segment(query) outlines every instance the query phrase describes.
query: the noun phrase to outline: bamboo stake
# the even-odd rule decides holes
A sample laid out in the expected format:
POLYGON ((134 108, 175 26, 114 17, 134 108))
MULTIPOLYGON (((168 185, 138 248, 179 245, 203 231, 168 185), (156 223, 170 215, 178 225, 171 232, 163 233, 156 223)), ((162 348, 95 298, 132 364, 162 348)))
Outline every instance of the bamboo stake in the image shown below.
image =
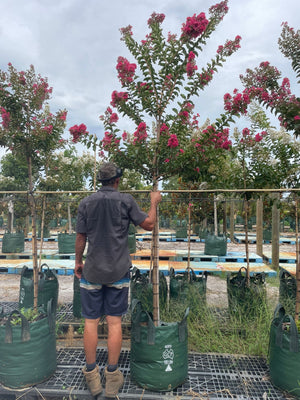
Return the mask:
MULTIPOLYGON (((152 238, 153 242, 153 264, 152 275, 153 295, 153 320, 154 326, 159 326, 160 317, 159 302, 159 214, 158 207, 157 205, 156 216, 156 220, 152 238)), ((154 190, 157 190, 157 185, 155 185, 154 190)))
POLYGON ((299 243, 299 230, 298 225, 299 221, 298 214, 298 197, 296 197, 295 200, 295 207, 296 235, 296 285, 297 289, 296 293, 295 314, 295 321, 299 321, 300 305, 300 264, 299 243))
POLYGON ((245 217, 245 242, 246 260, 246 266, 247 264, 246 273, 246 281, 248 288, 250 285, 250 272, 249 255, 249 251, 248 232, 248 220, 249 204, 247 199, 245 195, 244 203, 245 217))
POLYGON ((41 225, 41 229, 40 246, 39 264, 38 266, 39 270, 41 269, 41 265, 42 251, 43 246, 44 232, 44 222, 45 216, 46 200, 46 196, 43 196, 42 212, 41 225))
POLYGON ((230 239, 233 244, 234 241, 234 199, 231 199, 230 206, 230 239))
POLYGON ((256 212, 256 251, 258 255, 263 256, 263 211, 262 196, 259 197, 261 198, 257 199, 256 212))
POLYGON ((191 194, 189 194, 189 198, 188 215, 188 261, 187 265, 188 275, 188 281, 190 281, 190 261, 191 243, 191 206, 192 208, 191 199, 191 194))
POLYGON ((218 236, 218 230, 217 213, 217 198, 214 194, 214 232, 215 236, 218 236))
POLYGON ((38 300, 38 271, 37 248, 36 225, 36 206, 33 192, 32 171, 32 160, 29 155, 28 160, 29 189, 30 197, 30 202, 32 218, 32 246, 33 268, 33 272, 34 292, 33 301, 34 309, 37 310, 38 300))
POLYGON ((72 232, 71 212, 70 203, 70 202, 68 202, 68 232, 70 236, 72 232))

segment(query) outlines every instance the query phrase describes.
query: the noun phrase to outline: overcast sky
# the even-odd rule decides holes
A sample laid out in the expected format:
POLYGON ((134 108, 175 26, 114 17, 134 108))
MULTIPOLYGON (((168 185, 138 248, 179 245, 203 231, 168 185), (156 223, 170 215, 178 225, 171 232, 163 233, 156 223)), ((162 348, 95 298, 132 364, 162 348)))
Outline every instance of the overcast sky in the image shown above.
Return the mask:
MULTIPOLYGON (((85 123, 90 133, 96 133, 100 138, 104 132, 99 117, 110 103, 112 90, 121 90, 115 69, 118 56, 126 56, 130 62, 134 62, 120 38, 119 28, 132 24, 134 38, 140 42, 148 32, 147 21, 152 12, 163 13, 167 16, 162 26, 165 33, 169 32, 180 34, 181 26, 188 16, 204 12, 208 15, 209 7, 218 2, 211 0, 83 0, 0 0, 1 9, 0 14, 0 69, 6 70, 9 62, 19 70, 26 70, 32 63, 37 73, 48 78, 49 83, 53 88, 53 95, 50 105, 53 112, 64 108, 68 109, 67 128, 75 124, 85 123)), ((290 62, 280 53, 277 42, 282 29, 281 23, 287 21, 290 26, 299 29, 300 0, 229 0, 229 11, 209 40, 198 64, 199 71, 211 58, 220 44, 224 44, 226 39, 234 39, 236 35, 242 36, 241 49, 234 54, 214 78, 209 87, 203 92, 196 105, 203 123, 208 117, 213 121, 223 110, 223 95, 237 88, 242 89, 238 74, 245 73, 246 68, 255 68, 261 61, 268 61, 279 69, 284 76, 290 77, 293 92, 299 95, 290 62)))

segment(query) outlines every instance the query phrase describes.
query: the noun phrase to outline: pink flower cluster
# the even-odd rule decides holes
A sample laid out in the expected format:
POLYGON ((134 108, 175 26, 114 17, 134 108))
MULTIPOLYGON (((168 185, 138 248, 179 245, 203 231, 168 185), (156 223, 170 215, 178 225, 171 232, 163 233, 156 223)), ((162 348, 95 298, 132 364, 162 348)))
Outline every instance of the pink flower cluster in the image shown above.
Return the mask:
POLYGON ((142 122, 138 125, 136 132, 135 130, 134 135, 133 144, 140 143, 141 143, 146 140, 146 139, 148 135, 146 130, 147 128, 146 123, 142 122))
POLYGON ((209 11, 214 17, 215 18, 219 20, 222 20, 224 16, 228 11, 229 9, 227 5, 228 4, 228 0, 226 0, 210 7, 209 10, 209 11))
POLYGON ((104 138, 102 140, 102 146, 104 150, 108 151, 110 148, 114 138, 113 134, 107 131, 105 132, 104 133, 104 138))
POLYGON ((127 101, 128 99, 128 93, 126 92, 117 92, 116 90, 112 93, 111 97, 112 99, 110 104, 114 107, 116 107, 116 106, 124 101, 127 101))
POLYGON ((236 115, 241 114, 246 114, 247 112, 247 108, 251 100, 247 90, 244 90, 243 93, 238 93, 236 88, 234 91, 234 96, 232 96, 228 93, 224 95, 224 106, 225 110, 231 113, 236 115))
POLYGON ((241 47, 240 45, 241 37, 242 36, 237 35, 234 41, 228 40, 226 42, 224 46, 222 46, 222 45, 218 47, 217 52, 219 54, 223 57, 227 57, 232 55, 235 51, 241 47))
POLYGON ((263 137, 267 135, 267 131, 263 131, 260 133, 255 134, 255 136, 251 135, 251 131, 247 128, 244 128, 242 132, 242 138, 240 139, 240 143, 247 146, 251 147, 252 146, 256 143, 259 143, 263 138, 263 137))
POLYGON ((182 110, 178 115, 180 117, 181 121, 181 123, 186 124, 190 123, 189 122, 190 116, 191 111, 193 110, 194 106, 192 103, 188 102, 183 105, 182 110))
POLYGON ((118 77, 120 80, 122 84, 122 86, 124 86, 132 82, 133 81, 133 77, 135 73, 136 68, 136 64, 132 64, 125 58, 120 56, 119 58, 118 56, 118 62, 116 68, 118 72, 118 77))
POLYGON ((256 99, 261 103, 267 107, 269 107, 277 114, 279 114, 279 120, 282 126, 289 130, 294 131, 298 129, 295 122, 298 118, 294 119, 300 114, 300 101, 296 96, 291 94, 289 78, 284 78, 280 85, 278 81, 281 75, 277 68, 273 67, 267 62, 262 62, 259 66, 253 70, 247 69, 247 73, 246 76, 241 75, 240 78, 246 87, 248 94, 252 99, 256 99))
POLYGON ((117 122, 118 120, 119 119, 117 114, 116 113, 112 113, 110 117, 110 123, 112 124, 117 122))
POLYGON ((118 113, 113 113, 111 107, 107 107, 107 108, 104 115, 100 115, 99 119, 103 121, 105 125, 111 125, 117 122, 118 122, 119 118, 117 114, 118 113))
POLYGON ((164 123, 163 123, 160 128, 160 133, 162 134, 169 133, 169 127, 164 123))
POLYGON ((25 85, 26 83, 25 72, 23 71, 21 71, 19 75, 19 80, 20 84, 25 85))
POLYGON ((69 129, 70 134, 73 136, 72 142, 76 143, 80 140, 82 136, 88 135, 89 131, 88 133, 87 128, 85 124, 81 124, 78 126, 79 125, 75 125, 69 129))
POLYGON ((132 34, 132 26, 130 25, 126 26, 128 27, 120 28, 120 31, 122 35, 123 39, 122 39, 120 40, 124 40, 125 37, 128 36, 132 36, 133 32, 132 34))
POLYGON ((189 54, 188 59, 187 66, 186 64, 186 69, 188 77, 192 77, 194 73, 198 68, 195 62, 195 54, 191 51, 189 54))
POLYGON ((52 134, 53 129, 53 125, 51 125, 43 127, 43 131, 44 131, 48 134, 52 134))
POLYGON ((59 119, 63 120, 64 122, 66 120, 67 112, 68 111, 63 111, 59 117, 59 119))
MULTIPOLYGON (((216 149, 222 148, 223 149, 228 150, 232 145, 231 139, 230 141, 229 138, 229 129, 225 128, 221 131, 217 131, 215 127, 213 126, 209 126, 204 130, 202 131, 202 135, 200 139, 201 140, 196 141, 195 146, 196 150, 200 152, 205 153, 205 151, 208 146, 212 146, 216 149)), ((195 141, 195 139, 192 140, 195 141)))
POLYGON ((211 70, 204 72, 203 73, 199 75, 199 83, 202 87, 206 85, 211 81, 213 77, 214 71, 212 68, 211 70))
POLYGON ((168 142, 167 146, 171 148, 175 148, 178 147, 179 144, 178 139, 176 135, 177 134, 171 134, 169 139, 168 142))
POLYGON ((8 129, 9 128, 10 118, 10 113, 7 111, 2 107, 0 109, 2 121, 2 125, 4 129, 8 129))
POLYGON ((32 85, 33 93, 37 98, 37 102, 40 109, 45 99, 49 98, 49 96, 52 92, 52 87, 49 87, 48 83, 45 79, 41 78, 39 84, 36 83, 32 85))
POLYGON ((197 17, 195 13, 192 17, 188 17, 185 24, 182 25, 182 33, 181 38, 185 40, 185 39, 189 40, 190 39, 195 39, 201 35, 206 29, 209 22, 206 18, 205 13, 201 12, 197 17))
POLYGON ((165 18, 165 14, 161 14, 153 12, 151 16, 148 20, 148 22, 147 22, 149 27, 150 27, 154 24, 156 23, 161 24, 163 22, 165 18))

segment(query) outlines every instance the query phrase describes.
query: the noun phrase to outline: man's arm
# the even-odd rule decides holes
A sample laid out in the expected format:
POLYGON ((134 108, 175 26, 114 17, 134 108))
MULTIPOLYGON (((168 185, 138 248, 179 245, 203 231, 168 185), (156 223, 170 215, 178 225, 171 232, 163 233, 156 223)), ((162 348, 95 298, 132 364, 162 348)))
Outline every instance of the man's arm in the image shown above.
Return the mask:
POLYGON ((86 244, 86 238, 87 238, 86 234, 81 233, 77 233, 76 237, 75 246, 75 273, 76 277, 80 279, 82 274, 82 271, 84 266, 83 261, 82 259, 86 244))
POLYGON ((148 231, 152 231, 155 225, 156 217, 156 213, 157 205, 160 203, 161 199, 161 195, 159 191, 155 191, 157 192, 151 192, 150 197, 151 195, 151 201, 150 208, 148 214, 148 216, 140 225, 142 228, 148 231))

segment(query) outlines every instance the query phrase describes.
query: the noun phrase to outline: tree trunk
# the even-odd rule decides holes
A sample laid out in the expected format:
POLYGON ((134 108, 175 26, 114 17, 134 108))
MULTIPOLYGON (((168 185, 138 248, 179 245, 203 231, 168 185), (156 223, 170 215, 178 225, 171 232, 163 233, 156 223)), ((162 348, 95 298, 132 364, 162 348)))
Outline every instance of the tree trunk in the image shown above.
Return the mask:
POLYGON ((190 281, 190 259, 191 241, 191 205, 191 192, 189 195, 188 218, 188 254, 188 261, 187 265, 188 275, 188 281, 190 281))
POLYGON ((224 201, 223 204, 223 235, 226 235, 227 233, 227 205, 226 201, 224 201))
POLYGON ((272 207, 272 265, 275 270, 279 270, 279 232, 280 218, 280 214, 279 210, 277 206, 277 201, 275 201, 280 199, 280 194, 275 192, 274 197, 274 203, 272 207))
POLYGON ((244 201, 245 219, 245 242, 246 260, 246 266, 247 264, 246 271, 246 281, 248 287, 250 284, 250 274, 249 255, 249 250, 248 231, 248 220, 249 204, 247 199, 246 196, 244 201))
POLYGON ((33 267, 33 271, 34 293, 34 300, 33 298, 34 309, 37 310, 38 300, 38 269, 37 248, 36 225, 36 206, 33 192, 32 171, 32 160, 30 155, 27 160, 28 164, 29 189, 30 198, 30 202, 32 221, 32 247, 33 267))
POLYGON ((153 264, 152 275, 153 295, 153 322, 155 326, 159 326, 160 317, 159 302, 159 213, 157 205, 156 219, 155 226, 153 232, 152 238, 153 244, 153 264))
POLYGON ((68 232, 70 236, 72 232, 72 226, 71 215, 71 211, 70 202, 68 202, 68 232))
POLYGON ((214 196, 214 232, 215 236, 218 236, 218 226, 217 209, 217 199, 215 195, 214 196))
POLYGON ((299 232, 298 225, 299 221, 298 214, 298 198, 296 194, 295 205, 295 212, 296 232, 296 285, 297 289, 296 294, 295 315, 295 321, 299 321, 300 305, 300 268, 299 239, 299 232))
POLYGON ((230 205, 230 239, 233 244, 234 241, 234 213, 235 203, 233 198, 231 198, 230 205))
POLYGON ((39 265, 39 269, 41 268, 41 264, 42 252, 43 247, 44 231, 45 212, 46 206, 46 197, 44 194, 43 199, 42 210, 41 227, 40 247, 39 265))
POLYGON ((256 251, 258 255, 262 257, 263 255, 263 204, 262 197, 261 198, 257 199, 256 208, 256 251))

